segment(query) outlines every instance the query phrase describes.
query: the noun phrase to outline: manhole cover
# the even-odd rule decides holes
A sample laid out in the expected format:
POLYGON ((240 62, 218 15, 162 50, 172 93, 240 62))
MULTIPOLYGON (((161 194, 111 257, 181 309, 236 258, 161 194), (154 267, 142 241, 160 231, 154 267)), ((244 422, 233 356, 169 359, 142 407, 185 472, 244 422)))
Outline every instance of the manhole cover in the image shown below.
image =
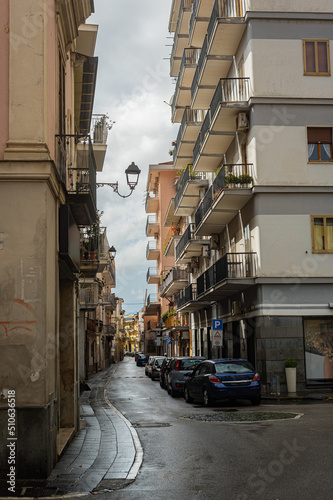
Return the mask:
POLYGON ((235 412, 225 412, 217 413, 199 414, 187 415, 179 418, 190 420, 206 422, 256 422, 276 420, 300 418, 302 414, 295 413, 277 412, 242 412, 239 411, 235 412))
POLYGON ((140 423, 133 423, 132 426, 136 428, 145 428, 162 427, 170 427, 171 424, 167 423, 155 422, 144 422, 140 423))

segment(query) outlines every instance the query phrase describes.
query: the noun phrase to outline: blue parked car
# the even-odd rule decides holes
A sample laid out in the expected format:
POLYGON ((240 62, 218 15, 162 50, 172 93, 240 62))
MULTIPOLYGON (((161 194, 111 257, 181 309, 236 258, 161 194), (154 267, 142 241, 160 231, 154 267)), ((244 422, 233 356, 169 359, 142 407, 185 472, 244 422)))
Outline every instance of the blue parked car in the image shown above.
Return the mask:
POLYGON ((217 359, 215 360, 207 360, 201 363, 194 371, 187 375, 185 386, 185 399, 187 403, 191 403, 195 400, 202 401, 206 407, 214 404, 216 400, 230 399, 234 400, 239 399, 249 399, 253 405, 259 405, 261 400, 261 386, 260 377, 249 361, 242 359, 217 359))
POLYGON ((137 359, 136 364, 138 366, 145 366, 147 364, 148 360, 148 356, 142 353, 140 353, 137 355, 137 359))

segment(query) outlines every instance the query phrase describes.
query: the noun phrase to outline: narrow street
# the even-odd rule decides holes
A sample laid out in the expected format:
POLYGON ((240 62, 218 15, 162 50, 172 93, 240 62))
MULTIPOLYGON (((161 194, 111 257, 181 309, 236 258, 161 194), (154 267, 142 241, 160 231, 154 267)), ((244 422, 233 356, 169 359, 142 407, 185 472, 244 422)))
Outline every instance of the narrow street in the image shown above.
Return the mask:
POLYGON ((181 398, 172 399, 160 386, 158 381, 152 381, 144 375, 144 368, 136 366, 133 358, 125 358, 124 362, 119 363, 108 386, 108 399, 136 428, 144 451, 143 463, 135 481, 121 491, 101 492, 97 495, 104 499, 131 500, 152 495, 155 500, 205 500, 212 498, 231 500, 253 500, 328 499, 331 495, 331 464, 333 460, 332 437, 332 407, 331 403, 315 402, 279 404, 263 402, 260 407, 252 407, 244 401, 228 407, 226 402, 208 410, 199 405, 189 405, 181 398), (204 422, 185 420, 184 416, 225 412, 229 409, 240 411, 252 411, 295 412, 301 414, 300 418, 289 420, 280 420, 255 423, 204 422))

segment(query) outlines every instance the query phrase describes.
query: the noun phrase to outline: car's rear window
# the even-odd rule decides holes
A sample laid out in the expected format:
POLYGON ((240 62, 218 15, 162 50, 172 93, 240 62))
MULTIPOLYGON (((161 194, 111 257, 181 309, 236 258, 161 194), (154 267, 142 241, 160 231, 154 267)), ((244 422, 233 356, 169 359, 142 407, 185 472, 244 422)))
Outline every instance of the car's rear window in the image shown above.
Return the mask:
POLYGON ((253 366, 248 362, 246 361, 242 361, 244 362, 227 362, 215 363, 215 367, 216 373, 220 374, 224 374, 228 373, 232 374, 253 372, 254 370, 253 366))
POLYGON ((188 370, 190 371, 195 369, 202 361, 203 360, 190 359, 188 360, 181 360, 180 363, 180 370, 188 370))

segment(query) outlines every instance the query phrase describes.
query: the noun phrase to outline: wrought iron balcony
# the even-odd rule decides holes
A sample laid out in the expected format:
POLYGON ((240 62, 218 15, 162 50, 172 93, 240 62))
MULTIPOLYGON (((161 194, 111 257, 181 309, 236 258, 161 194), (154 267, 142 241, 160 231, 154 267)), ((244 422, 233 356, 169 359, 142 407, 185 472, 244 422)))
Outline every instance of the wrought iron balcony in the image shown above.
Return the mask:
POLYGON ((187 46, 184 50, 180 65, 180 67, 172 102, 172 122, 177 123, 181 121, 184 109, 186 106, 190 106, 191 102, 191 88, 193 77, 195 72, 198 59, 200 53, 200 49, 189 48, 187 46))
POLYGON ((203 39, 205 35, 212 10, 214 4, 214 0, 194 0, 191 17, 189 23, 189 42, 191 46, 198 47, 202 47, 203 39))
POLYGON ((104 335, 108 335, 113 336, 116 334, 116 324, 114 323, 109 324, 103 325, 103 331, 104 335))
POLYGON ((80 287, 79 296, 80 309, 83 310, 94 310, 97 308, 99 300, 99 296, 98 291, 99 293, 98 283, 96 282, 97 283, 92 283, 89 285, 85 287, 80 287))
POLYGON ((174 43, 171 55, 170 62, 170 76, 177 76, 179 72, 181 59, 183 52, 184 48, 188 45, 188 24, 190 17, 193 0, 181 0, 180 5, 177 24, 174 36, 174 43))
POLYGON ((160 275, 161 274, 157 273, 156 268, 149 268, 147 272, 146 279, 147 283, 150 284, 159 284, 160 282, 160 275))
POLYGON ((147 298, 147 300, 145 314, 149 315, 150 314, 156 314, 160 309, 160 303, 158 299, 157 294, 149 294, 147 298))
POLYGON ((154 236, 154 234, 159 233, 159 218, 157 214, 153 214, 155 215, 149 215, 147 216, 146 229, 146 236, 154 236))
POLYGON ((117 309, 116 308, 116 300, 114 294, 107 293, 103 293, 102 302, 102 303, 106 309, 113 310, 117 309))
POLYGON ((153 241, 149 241, 146 248, 146 259, 149 260, 158 260, 158 259, 160 255, 160 249, 157 240, 151 240, 153 241))
POLYGON ((202 250, 202 246, 210 242, 195 236, 194 231, 195 227, 194 224, 189 224, 185 230, 175 249, 175 262, 184 264, 191 262, 192 257, 200 257, 202 250))
POLYGON ((257 273, 256 266, 256 253, 252 252, 245 252, 243 253, 227 253, 197 278, 197 294, 198 298, 204 297, 214 301, 232 295, 245 289, 253 285, 257 273))

